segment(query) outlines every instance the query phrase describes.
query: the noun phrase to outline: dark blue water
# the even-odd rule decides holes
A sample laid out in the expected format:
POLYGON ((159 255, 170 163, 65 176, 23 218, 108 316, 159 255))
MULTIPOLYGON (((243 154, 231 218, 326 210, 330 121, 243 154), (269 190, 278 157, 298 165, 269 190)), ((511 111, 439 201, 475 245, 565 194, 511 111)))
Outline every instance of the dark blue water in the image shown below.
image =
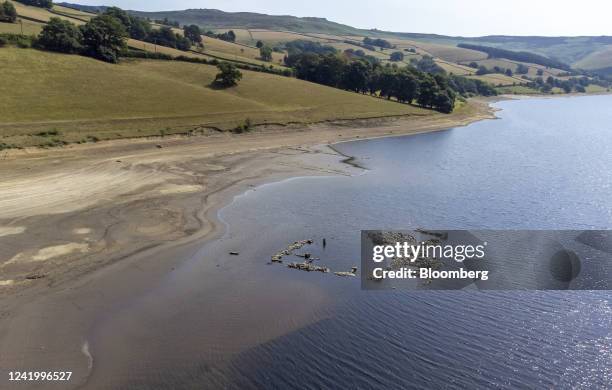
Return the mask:
POLYGON ((225 237, 207 244, 152 291, 101 322, 92 338, 94 358, 110 388, 278 388, 367 388, 468 388, 604 389, 612 387, 612 293, 604 291, 595 292, 361 291, 359 278, 339 278, 331 274, 298 272, 281 265, 269 265, 270 256, 294 241, 312 238, 316 244, 307 249, 334 271, 345 271, 360 263, 360 230, 425 228, 448 229, 612 229, 612 96, 522 100, 497 103, 500 119, 436 133, 347 143, 335 146, 368 170, 354 177, 308 177, 261 186, 240 196, 219 214, 229 227, 225 237), (239 251, 241 256, 229 256, 230 251, 239 251))
MULTIPOLYGON (((315 254, 335 270, 348 269, 359 260, 359 231, 363 229, 403 229, 421 227, 456 229, 610 229, 612 225, 612 96, 558 99, 535 99, 497 103, 500 120, 480 122, 467 127, 432 134, 346 143, 336 146, 341 152, 353 156, 369 171, 358 177, 304 178, 268 185, 240 197, 221 213, 236 240, 252 238, 253 229, 267 233, 259 238, 262 258, 287 242, 310 237, 327 238, 328 248, 315 247, 315 254)), ((358 280, 341 280, 269 267, 271 273, 322 287, 337 300, 333 310, 315 323, 240 354, 231 361, 232 384, 239 387, 316 388, 611 388, 612 372, 612 295, 607 292, 360 292, 358 280)))

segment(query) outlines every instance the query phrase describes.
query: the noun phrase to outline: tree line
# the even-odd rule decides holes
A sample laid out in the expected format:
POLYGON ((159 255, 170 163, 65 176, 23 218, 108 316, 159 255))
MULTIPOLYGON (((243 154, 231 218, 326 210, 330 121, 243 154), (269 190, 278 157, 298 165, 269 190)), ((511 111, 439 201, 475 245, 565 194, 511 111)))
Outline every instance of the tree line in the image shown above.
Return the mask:
MULTIPOLYGON (((477 69, 476 75, 483 75, 495 73, 502 74, 509 76, 513 76, 514 74, 521 75, 526 75, 529 71, 529 67, 521 63, 517 65, 515 70, 508 68, 504 68, 499 66, 495 66, 490 69, 483 65, 480 65, 476 62, 471 62, 467 65, 472 68, 477 69)), ((538 68, 539 75, 543 74, 543 70, 538 68)))
POLYGON ((193 45, 201 45, 202 41, 200 28, 197 25, 185 26, 183 30, 183 35, 175 32, 171 27, 164 25, 157 29, 153 28, 149 20, 139 17, 130 15, 125 11, 117 7, 108 7, 102 15, 109 15, 119 20, 127 32, 129 37, 135 39, 151 43, 184 51, 190 50, 193 45))
POLYGON ((117 62, 120 52, 126 48, 125 39, 128 35, 126 30, 119 20, 109 15, 101 15, 91 19, 88 23, 79 27, 68 21, 53 17, 45 26, 39 35, 35 45, 43 49, 71 54, 81 54, 109 62, 117 62))
POLYGON ((378 61, 369 61, 363 58, 340 54, 333 48, 315 43, 295 42, 291 45, 292 49, 286 59, 286 64, 292 67, 296 76, 301 79, 345 90, 396 100, 401 103, 414 104, 446 113, 451 113, 458 95, 468 96, 472 94, 485 95, 496 95, 495 89, 482 81, 472 80, 455 76, 447 76, 443 71, 435 74, 422 71, 413 66, 399 67, 395 65, 383 65, 378 61), (315 51, 308 51, 303 49, 313 47, 315 51), (301 50, 294 50, 297 46, 301 50))
POLYGON ((172 27, 178 28, 180 27, 180 23, 177 21, 168 19, 166 16, 164 19, 157 19, 153 21, 158 24, 167 26, 172 27))
POLYGON ((483 52, 488 54, 489 58, 503 58, 516 61, 532 63, 541 65, 552 68, 556 68, 564 70, 571 70, 570 66, 562 62, 544 56, 529 52, 521 51, 512 51, 493 47, 478 45, 463 43, 456 45, 461 48, 469 49, 483 52))
POLYGON ((200 27, 193 25, 184 27, 184 36, 175 32, 169 27, 165 26, 155 30, 148 20, 130 15, 126 12, 116 7, 109 7, 101 14, 93 18, 83 26, 77 26, 69 21, 54 17, 46 24, 37 39, 36 45, 43 49, 73 54, 82 54, 113 63, 117 62, 119 57, 127 48, 125 41, 128 37, 185 51, 190 49, 194 45, 201 45, 202 41, 200 27))
POLYGON ((563 80, 550 76, 545 80, 541 77, 536 78, 535 80, 527 84, 528 87, 536 89, 543 93, 551 93, 554 88, 560 88, 566 93, 576 92, 579 93, 586 93, 586 88, 590 85, 597 85, 606 88, 610 88, 612 84, 610 81, 596 77, 594 78, 590 78, 585 76, 581 77, 573 77, 563 80))
POLYGON ((363 44, 366 45, 374 46, 382 48, 393 48, 392 44, 386 40, 382 39, 375 39, 367 37, 366 36, 363 40, 363 44))
POLYGON ((423 55, 420 59, 413 58, 412 57, 410 61, 411 65, 422 72, 434 74, 446 74, 446 71, 439 65, 435 62, 433 57, 427 55, 423 55))
POLYGON ((236 35, 234 31, 232 30, 222 33, 216 33, 210 30, 205 33, 206 36, 234 43, 236 40, 236 35))

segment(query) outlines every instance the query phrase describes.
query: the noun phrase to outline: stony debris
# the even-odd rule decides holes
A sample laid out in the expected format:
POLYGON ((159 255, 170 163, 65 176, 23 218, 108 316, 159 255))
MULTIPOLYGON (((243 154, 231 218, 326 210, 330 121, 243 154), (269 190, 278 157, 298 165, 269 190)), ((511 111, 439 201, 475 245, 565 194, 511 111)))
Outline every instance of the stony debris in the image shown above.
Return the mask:
POLYGON ((287 248, 280 251, 271 257, 271 261, 274 263, 282 263, 282 257, 292 255, 294 251, 300 249, 306 245, 311 245, 313 242, 313 240, 307 240, 297 241, 287 246, 287 248))
POLYGON ((48 275, 42 274, 30 274, 32 275, 27 275, 25 278, 28 280, 33 280, 45 278, 48 275))
POLYGON ((333 273, 337 276, 344 277, 356 277, 357 269, 359 268, 353 266, 350 272, 335 272, 333 273))
POLYGON ((272 263, 282 263, 282 256, 278 255, 275 255, 274 257, 273 255, 271 259, 272 263))
POLYGON ((293 262, 295 263, 289 263, 288 266, 289 268, 296 269, 309 272, 316 272, 329 273, 330 271, 328 267, 315 265, 311 263, 307 262, 301 263, 297 263, 293 262))
MULTIPOLYGON (((304 247, 304 246, 313 244, 313 240, 303 240, 301 241, 297 241, 287 246, 287 248, 282 250, 271 256, 271 263, 283 263, 283 257, 292 255, 298 257, 303 258, 304 262, 292 262, 287 264, 288 268, 309 272, 315 272, 328 273, 332 272, 329 267, 314 264, 312 263, 320 258, 314 258, 311 253, 294 253, 294 251, 298 250, 304 247)), ((352 267, 351 272, 334 272, 335 275, 345 277, 355 277, 357 272, 358 267, 352 267)))
POLYGON ((320 260, 320 258, 315 258, 309 253, 305 253, 303 254, 295 254, 295 256, 303 258, 309 262, 314 262, 312 261, 320 260))

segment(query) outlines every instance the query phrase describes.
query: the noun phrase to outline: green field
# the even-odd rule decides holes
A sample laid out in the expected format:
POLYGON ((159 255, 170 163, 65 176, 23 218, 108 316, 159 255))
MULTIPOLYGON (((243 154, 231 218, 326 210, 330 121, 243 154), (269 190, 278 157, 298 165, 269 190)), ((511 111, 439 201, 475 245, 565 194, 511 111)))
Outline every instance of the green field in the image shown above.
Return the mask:
POLYGON ((24 17, 28 19, 33 19, 40 22, 48 22, 51 17, 56 17, 61 19, 70 21, 76 24, 85 24, 81 19, 86 19, 80 17, 77 19, 74 14, 78 12, 70 13, 63 14, 62 10, 66 10, 65 8, 61 8, 57 13, 50 12, 49 10, 37 7, 32 6, 28 6, 15 1, 11 1, 17 10, 18 15, 24 17))
POLYGON ((540 92, 538 90, 521 85, 515 85, 517 86, 513 86, 501 87, 497 88, 499 93, 504 94, 515 94, 519 95, 534 94, 539 94, 540 92))
MULTIPOLYGON (((528 70, 527 76, 532 78, 541 77, 546 78, 550 76, 555 77, 565 71, 553 68, 548 68, 544 66, 535 64, 527 63, 522 63, 523 65, 527 66, 528 70), (543 75, 538 77, 538 70, 542 69, 543 75)), ((485 59, 487 60, 476 61, 478 65, 482 65, 486 67, 491 70, 496 66, 505 69, 510 69, 515 73, 515 77, 519 77, 522 75, 516 74, 518 67, 521 62, 514 61, 505 59, 485 59)))
POLYGON ((611 90, 609 88, 605 88, 601 86, 597 85, 590 85, 585 88, 588 94, 589 93, 602 93, 611 92, 611 90))
MULTIPOLYGON (((184 56, 211 59, 215 58, 222 60, 239 62, 259 66, 271 66, 283 69, 282 61, 284 57, 284 53, 273 53, 273 62, 266 62, 259 60, 259 49, 207 37, 203 37, 205 48, 202 54, 181 51, 132 39, 128 39, 128 45, 132 48, 152 52, 159 52, 174 56, 184 56)), ((54 17, 58 17, 78 25, 84 24, 84 21, 90 19, 95 14, 80 11, 56 5, 50 10, 28 6, 15 2, 14 3, 20 17, 20 23, 0 23, 0 33, 20 34, 23 30, 24 35, 38 35, 47 21, 54 17)), ((172 28, 176 33, 183 34, 182 29, 172 28)), ((153 24, 154 28, 160 28, 160 25, 153 24)))
MULTIPOLYGON (((498 85, 509 85, 526 82, 518 76, 512 77, 497 75, 475 76, 475 70, 465 65, 473 61, 490 68, 497 65, 515 71, 519 62, 502 59, 488 59, 487 53, 456 47, 454 41, 416 39, 390 34, 382 34, 396 48, 371 51, 357 45, 369 34, 357 35, 334 34, 326 30, 315 32, 276 30, 260 28, 247 28, 249 24, 241 26, 231 27, 237 36, 237 44, 203 36, 204 49, 195 48, 199 53, 183 52, 130 39, 128 43, 130 47, 151 52, 160 52, 174 56, 185 56, 220 60, 283 69, 283 60, 286 52, 274 52, 272 62, 261 61, 255 43, 260 40, 273 47, 280 46, 287 42, 298 40, 309 40, 332 46, 341 52, 348 49, 362 50, 378 59, 384 64, 389 63, 391 53, 399 50, 407 55, 402 65, 409 65, 411 57, 418 59, 425 55, 432 56, 438 65, 449 73, 474 77, 498 85), (417 51, 411 54, 408 49, 417 51)), ((16 3, 18 12, 21 16, 45 22, 59 13, 61 18, 80 24, 94 15, 93 14, 55 5, 52 11, 16 3)), ((610 50, 605 49, 588 56, 579 64, 585 68, 594 69, 610 62, 610 50)), ((227 13, 217 13, 202 9, 202 12, 181 11, 174 14, 199 18, 214 15, 221 15, 229 20, 237 16, 227 13)), ((528 77, 535 78, 539 69, 544 70, 544 77, 552 76, 556 78, 560 70, 547 68, 537 65, 524 63, 529 67, 528 77)), ((44 25, 24 18, 24 34, 37 34, 44 25)), ((0 33, 17 33, 21 31, 21 25, 2 23, 0 27, 0 33)), ((172 28, 177 33, 182 35, 182 29, 172 28)), ((154 24, 154 28, 161 28, 159 24, 154 24)), ((229 29, 214 29, 219 32, 229 29)), ((251 17, 260 18, 251 14, 251 17)))
POLYGON ((467 66, 454 63, 438 59, 436 62, 439 66, 443 68, 447 73, 462 76, 472 75, 475 74, 476 70, 467 66))
MULTIPOLYGON (((518 51, 527 51, 557 59, 578 68, 593 69, 612 68, 612 63, 607 52, 612 44, 609 37, 590 36, 566 37, 519 36, 505 36, 491 35, 480 37, 447 36, 423 33, 402 33, 360 29, 337 23, 321 18, 299 18, 291 16, 278 16, 244 12, 226 12, 209 9, 190 9, 177 11, 149 12, 129 11, 136 15, 156 19, 167 18, 178 21, 182 24, 196 24, 208 30, 223 31, 231 29, 236 32, 238 42, 253 46, 258 38, 271 43, 281 43, 296 39, 297 34, 305 34, 314 39, 361 39, 365 36, 386 39, 401 48, 415 48, 419 54, 427 54, 449 62, 462 63, 487 59, 487 55, 478 51, 458 48, 459 43, 469 43, 518 51)), ((85 10, 100 10, 100 7, 78 6, 85 10)))
POLYGON ((203 39, 204 48, 204 53, 231 60, 247 62, 257 65, 262 65, 266 66, 273 65, 278 68, 285 68, 282 65, 285 54, 274 52, 272 55, 272 61, 270 62, 260 61, 260 50, 253 47, 225 41, 204 36, 203 39))
POLYGON ((0 33, 18 34, 31 35, 38 35, 42 30, 45 24, 27 20, 19 19, 17 23, 0 23, 0 33))
POLYGON ((582 59, 573 65, 577 68, 590 70, 607 68, 612 66, 612 45, 610 45, 602 48, 602 49, 592 53, 582 59))
POLYGON ((1 48, 0 53, 0 65, 3 70, 3 81, 0 85, 0 105, 3 114, 0 126, 0 143, 19 146, 42 145, 58 141, 77 142, 92 138, 105 139, 191 132, 208 128, 231 129, 242 123, 248 118, 257 124, 266 123, 315 122, 334 119, 347 119, 402 115, 430 115, 431 111, 289 78, 257 72, 244 72, 244 78, 237 87, 218 91, 209 87, 218 69, 212 66, 171 61, 135 60, 114 65, 79 56, 58 54, 29 49, 1 48))
POLYGON ((511 77, 504 74, 492 73, 491 74, 479 75, 467 76, 468 78, 481 80, 482 81, 487 82, 495 86, 511 86, 514 84, 522 84, 528 82, 525 80, 523 80, 517 77, 511 77))
POLYGON ((93 14, 85 12, 80 11, 75 9, 61 6, 54 4, 53 7, 53 11, 63 14, 70 17, 87 20, 91 18, 93 14))

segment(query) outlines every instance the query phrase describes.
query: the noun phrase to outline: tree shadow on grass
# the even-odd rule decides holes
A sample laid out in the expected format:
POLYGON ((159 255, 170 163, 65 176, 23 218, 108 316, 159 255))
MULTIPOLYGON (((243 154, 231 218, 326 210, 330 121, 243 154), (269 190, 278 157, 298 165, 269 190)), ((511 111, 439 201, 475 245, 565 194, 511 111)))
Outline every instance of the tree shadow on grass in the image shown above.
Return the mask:
POLYGON ((215 81, 214 81, 207 85, 207 88, 214 90, 225 90, 230 89, 236 86, 237 86, 237 84, 231 85, 229 85, 215 81))

